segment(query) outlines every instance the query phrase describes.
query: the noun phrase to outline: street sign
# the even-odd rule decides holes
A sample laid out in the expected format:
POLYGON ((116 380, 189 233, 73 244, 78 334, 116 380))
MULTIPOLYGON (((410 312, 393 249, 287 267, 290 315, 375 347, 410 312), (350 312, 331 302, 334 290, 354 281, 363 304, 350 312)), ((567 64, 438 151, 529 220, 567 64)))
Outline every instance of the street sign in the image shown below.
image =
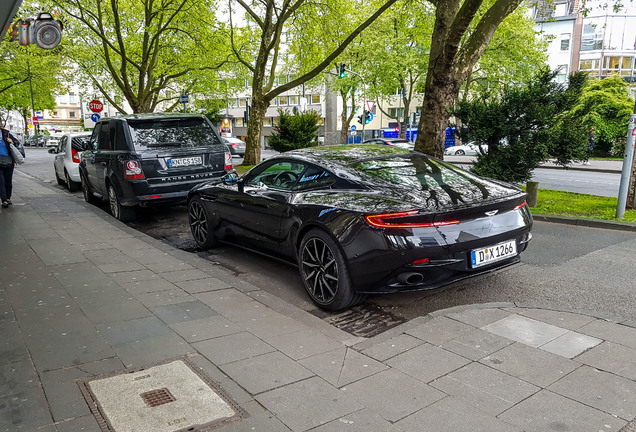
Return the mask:
POLYGON ((355 136, 357 135, 357 132, 354 130, 353 129, 350 135, 355 136))
POLYGON ((376 102, 371 100, 366 100, 368 111, 372 112, 375 105, 376 102))
POLYGON ((355 125, 351 125, 351 131, 356 131, 356 126, 355 125))
POLYGON ((34 118, 32 122, 34 125, 38 125, 38 123, 39 123, 37 118, 34 118))
POLYGON ((398 133, 400 132, 400 128, 396 126, 395 128, 395 132, 398 133))
POLYGON ((100 101, 95 99, 89 102, 89 109, 93 112, 98 113, 102 111, 103 109, 103 103, 100 101))
POLYGON ((36 111, 36 117, 39 119, 43 119, 44 116, 42 111, 36 111))
POLYGON ((182 95, 180 96, 179 97, 179 102, 184 104, 189 102, 189 96, 187 95, 182 95))
POLYGON ((100 118, 100 115, 96 113, 93 113, 90 118, 93 122, 97 122, 100 118))

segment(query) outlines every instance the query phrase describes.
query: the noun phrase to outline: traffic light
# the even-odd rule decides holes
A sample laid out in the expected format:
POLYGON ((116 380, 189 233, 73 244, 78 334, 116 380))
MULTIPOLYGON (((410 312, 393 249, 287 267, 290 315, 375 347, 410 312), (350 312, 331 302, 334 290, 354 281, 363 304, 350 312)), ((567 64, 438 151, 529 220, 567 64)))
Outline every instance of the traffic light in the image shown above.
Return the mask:
POLYGON ((340 63, 339 68, 339 77, 342 78, 346 77, 345 65, 344 63, 340 63))
POLYGON ((365 110, 364 119, 365 124, 369 124, 372 120, 373 119, 373 115, 372 112, 368 111, 365 110))
POLYGON ((357 115, 358 121, 358 123, 363 124, 363 115, 359 115, 358 117, 357 115))

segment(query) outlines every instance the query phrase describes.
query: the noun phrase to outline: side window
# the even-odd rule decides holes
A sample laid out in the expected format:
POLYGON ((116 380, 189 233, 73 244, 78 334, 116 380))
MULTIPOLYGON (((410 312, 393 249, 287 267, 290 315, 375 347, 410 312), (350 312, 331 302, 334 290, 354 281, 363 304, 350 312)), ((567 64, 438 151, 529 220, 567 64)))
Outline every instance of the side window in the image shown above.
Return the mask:
POLYGON ((294 161, 283 160, 274 162, 262 171, 251 176, 247 179, 246 184, 257 187, 264 187, 276 189, 291 190, 301 176, 306 166, 302 163, 294 161))
POLYGON ((94 150, 98 149, 99 136, 102 124, 103 123, 97 123, 94 129, 89 141, 90 147, 94 150))
POLYGON ((114 150, 129 150, 126 140, 126 137, 124 129, 124 124, 119 121, 115 123, 115 130, 113 134, 111 130, 111 133, 114 138, 114 150))
POLYGON ((67 142, 67 136, 63 136, 60 141, 59 146, 59 152, 62 153, 66 152, 67 142))
POLYGON ((310 165, 301 176, 294 188, 294 190, 305 190, 317 188, 325 188, 331 186, 336 180, 334 176, 328 171, 318 166, 310 165))
POLYGON ((101 128, 99 132, 98 144, 97 148, 101 150, 112 150, 111 143, 109 137, 109 122, 103 122, 101 128))

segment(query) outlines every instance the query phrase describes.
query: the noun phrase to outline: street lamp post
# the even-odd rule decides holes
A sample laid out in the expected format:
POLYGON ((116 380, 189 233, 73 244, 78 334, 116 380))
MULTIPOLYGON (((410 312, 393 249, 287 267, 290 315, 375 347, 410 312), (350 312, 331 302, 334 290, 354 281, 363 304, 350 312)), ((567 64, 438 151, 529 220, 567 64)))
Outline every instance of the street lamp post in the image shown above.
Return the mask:
MULTIPOLYGON (((30 93, 32 108, 32 122, 34 117, 36 117, 34 105, 34 97, 32 85, 32 78, 30 70, 30 64, 28 58, 27 59, 27 71, 30 89, 30 93)), ((36 147, 38 144, 38 140, 39 124, 34 124, 35 133, 35 137, 36 147)))
POLYGON ((365 137, 365 132, 366 118, 365 114, 366 110, 365 103, 366 105, 366 85, 363 77, 359 74, 355 72, 348 69, 344 69, 348 72, 359 77, 362 83, 363 87, 363 97, 364 99, 362 105, 363 105, 362 120, 362 141, 364 141, 365 137))

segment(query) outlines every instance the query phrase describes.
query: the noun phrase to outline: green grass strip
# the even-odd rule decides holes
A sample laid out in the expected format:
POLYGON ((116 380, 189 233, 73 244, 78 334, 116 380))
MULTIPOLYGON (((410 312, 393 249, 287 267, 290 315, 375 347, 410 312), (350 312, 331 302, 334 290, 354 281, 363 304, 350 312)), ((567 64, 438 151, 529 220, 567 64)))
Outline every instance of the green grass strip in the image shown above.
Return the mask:
POLYGON ((636 210, 626 210, 624 219, 616 219, 617 198, 611 197, 605 197, 545 189, 539 189, 537 199, 537 206, 530 210, 534 214, 556 215, 607 220, 636 223, 636 210))

